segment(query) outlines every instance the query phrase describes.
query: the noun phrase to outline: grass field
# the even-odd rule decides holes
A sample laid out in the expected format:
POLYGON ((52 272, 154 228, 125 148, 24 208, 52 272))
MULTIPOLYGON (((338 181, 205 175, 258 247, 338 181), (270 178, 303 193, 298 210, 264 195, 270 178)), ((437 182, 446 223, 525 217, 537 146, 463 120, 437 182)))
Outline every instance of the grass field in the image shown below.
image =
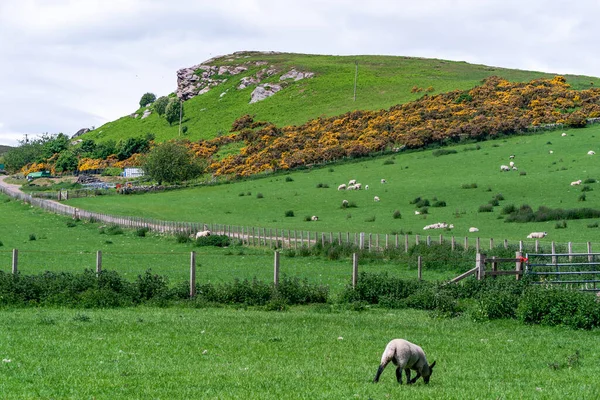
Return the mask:
POLYGON ((283 399, 476 399, 552 399, 565 398, 594 399, 600 397, 598 331, 587 332, 539 326, 526 326, 514 321, 475 323, 464 317, 452 319, 432 319, 425 312, 377 310, 362 312, 346 311, 329 306, 292 309, 283 313, 238 309, 146 308, 86 311, 47 309, 13 309, 0 311, 0 326, 4 335, 0 342, 1 370, 0 392, 4 399, 39 398, 85 398, 108 399, 124 398, 283 399), (437 361, 430 384, 426 386, 421 379, 413 386, 397 385, 392 364, 384 371, 379 384, 371 383, 386 343, 395 337, 402 337, 422 345, 430 362, 437 361))
MULTIPOLYGON (((228 62, 229 56, 217 61, 216 65, 244 63, 250 61, 268 61, 270 66, 278 68, 282 71, 264 82, 278 82, 279 76, 294 67, 301 71, 311 71, 315 73, 315 78, 294 82, 272 97, 256 103, 249 104, 254 86, 241 90, 236 89, 242 77, 252 75, 265 66, 251 68, 247 72, 235 76, 206 93, 185 102, 185 116, 182 124, 189 128, 185 137, 194 140, 211 138, 229 131, 234 120, 245 114, 255 115, 255 120, 268 120, 279 126, 298 125, 318 116, 332 116, 355 110, 378 110, 414 100, 422 96, 427 88, 432 87, 431 95, 459 89, 465 90, 476 86, 484 78, 496 75, 511 81, 527 81, 540 78, 551 78, 560 72, 547 73, 506 69, 462 62, 409 57, 379 56, 335 56, 282 53, 253 55, 228 62), (355 62, 358 63, 357 93, 354 101, 355 62), (422 92, 413 94, 412 87, 422 88, 422 92)), ((158 142, 177 137, 179 133, 178 123, 171 126, 155 113, 145 119, 124 117, 106 124, 81 137, 99 141, 124 139, 154 133, 158 142)), ((600 79, 591 77, 566 75, 567 82, 575 89, 589 88, 591 83, 600 85, 600 79)), ((175 91, 175 71, 173 71, 173 90, 175 91)))
POLYGON ((600 187, 597 182, 578 186, 569 185, 575 180, 600 179, 600 165, 595 156, 586 155, 589 150, 599 151, 600 125, 587 128, 566 130, 568 136, 562 138, 561 131, 531 134, 445 148, 457 153, 439 156, 432 150, 404 153, 311 169, 227 184, 136 196, 106 196, 68 200, 68 204, 85 209, 112 214, 149 217, 158 219, 317 231, 430 234, 436 236, 440 231, 423 231, 424 226, 437 222, 446 222, 456 227, 451 231, 442 232, 446 237, 451 235, 528 241, 526 237, 531 231, 548 231, 546 241, 575 242, 581 247, 588 241, 597 242, 599 235, 597 220, 568 220, 566 228, 556 229, 557 221, 530 223, 504 223, 501 211, 506 205, 559 208, 600 208, 600 187), (417 197, 427 199, 433 204, 436 200, 446 202, 446 207, 429 207, 429 215, 415 215, 416 207, 409 203, 417 197), (356 191, 337 191, 337 186, 354 178, 371 189, 356 191), (480 206, 485 205, 499 193, 505 198, 490 212, 479 212, 480 206), (500 165, 509 163, 511 153, 519 171, 501 172, 500 165), (357 207, 343 209, 340 205, 345 198, 357 207), (304 218, 319 215, 319 222, 307 222, 304 218), (468 230, 472 226, 479 228, 479 232, 470 234, 468 230), (402 214, 400 220, 392 217, 396 210, 402 214), (287 211, 293 212, 294 217, 285 217, 287 211), (476 183, 477 188, 462 188, 476 183), (383 177, 388 184, 379 183, 383 177), (382 200, 374 203, 374 196, 382 200))
MULTIPOLYGON (((86 269, 95 269, 97 251, 102 251, 103 269, 114 270, 131 281, 150 268, 154 272, 168 277, 171 283, 189 280, 190 251, 196 251, 197 282, 231 282, 235 279, 259 279, 269 283, 273 278, 273 249, 233 246, 228 248, 206 247, 195 247, 190 243, 177 243, 174 237, 148 233, 146 237, 136 236, 135 231, 125 230, 123 234, 115 235, 99 234, 99 224, 80 221, 73 226, 71 219, 42 211, 0 195, 0 226, 9 228, 0 233, 0 271, 11 271, 12 249, 18 249, 19 271, 24 274, 36 274, 46 271, 79 273, 86 269), (36 239, 30 241, 32 234, 36 239)), ((331 293, 337 293, 351 281, 352 259, 328 260, 317 256, 299 257, 286 257, 285 252, 280 258, 281 274, 307 279, 311 282, 330 286, 331 293)), ((392 275, 408 278, 416 278, 416 266, 381 260, 360 263, 360 270, 366 272, 387 272, 392 275)), ((424 269, 424 280, 439 280, 451 278, 455 272, 424 269)))

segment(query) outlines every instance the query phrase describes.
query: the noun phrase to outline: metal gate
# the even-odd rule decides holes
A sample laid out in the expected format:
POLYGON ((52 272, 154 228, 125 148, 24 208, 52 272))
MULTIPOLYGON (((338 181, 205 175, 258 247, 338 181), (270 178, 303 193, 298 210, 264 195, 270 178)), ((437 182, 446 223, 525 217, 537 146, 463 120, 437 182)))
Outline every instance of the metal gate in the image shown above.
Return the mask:
POLYGON ((557 253, 553 254, 526 254, 525 274, 532 277, 531 283, 535 284, 554 285, 562 285, 574 289, 578 289, 584 291, 591 291, 600 292, 600 253, 557 253))

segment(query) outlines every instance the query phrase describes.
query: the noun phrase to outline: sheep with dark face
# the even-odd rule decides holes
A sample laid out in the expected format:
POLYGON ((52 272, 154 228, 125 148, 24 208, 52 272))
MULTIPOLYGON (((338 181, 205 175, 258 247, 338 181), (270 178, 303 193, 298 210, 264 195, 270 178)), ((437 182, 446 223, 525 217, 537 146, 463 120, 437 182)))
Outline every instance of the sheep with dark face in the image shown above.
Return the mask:
POLYGON ((374 379, 374 383, 377 383, 382 372, 390 361, 397 366, 396 371, 396 376, 398 383, 402 384, 402 370, 404 370, 407 378, 407 384, 413 384, 422 376, 425 383, 428 384, 432 373, 432 370, 436 363, 435 361, 429 366, 424 352, 421 347, 403 339, 394 339, 388 343, 383 353, 378 370, 374 379), (411 379, 411 370, 415 370, 417 374, 416 378, 411 379))

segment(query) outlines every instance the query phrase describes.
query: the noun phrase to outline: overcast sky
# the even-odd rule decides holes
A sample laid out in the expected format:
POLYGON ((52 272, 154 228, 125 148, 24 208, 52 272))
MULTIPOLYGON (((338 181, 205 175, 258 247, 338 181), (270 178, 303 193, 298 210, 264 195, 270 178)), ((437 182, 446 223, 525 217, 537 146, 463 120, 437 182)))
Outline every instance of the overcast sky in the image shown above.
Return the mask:
POLYGON ((0 0, 0 144, 15 145, 27 135, 34 137, 43 133, 72 135, 81 128, 97 126, 136 111, 142 93, 152 92, 160 97, 176 90, 176 70, 200 63, 212 57, 245 50, 275 51, 335 55, 385 55, 430 57, 503 67, 567 74, 600 75, 599 28, 600 4, 598 0, 559 1, 529 0, 369 0, 296 0, 0 0))

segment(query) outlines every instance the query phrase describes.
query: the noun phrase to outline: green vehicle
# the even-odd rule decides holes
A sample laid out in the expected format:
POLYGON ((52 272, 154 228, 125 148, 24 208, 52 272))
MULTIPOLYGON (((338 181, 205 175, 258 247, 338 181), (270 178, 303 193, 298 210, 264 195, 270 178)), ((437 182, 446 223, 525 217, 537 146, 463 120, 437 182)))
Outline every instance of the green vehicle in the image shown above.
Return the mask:
POLYGON ((37 172, 33 172, 28 174, 26 178, 27 178, 28 181, 31 181, 38 178, 42 178, 47 177, 47 178, 51 177, 50 172, 48 171, 41 171, 37 172))

